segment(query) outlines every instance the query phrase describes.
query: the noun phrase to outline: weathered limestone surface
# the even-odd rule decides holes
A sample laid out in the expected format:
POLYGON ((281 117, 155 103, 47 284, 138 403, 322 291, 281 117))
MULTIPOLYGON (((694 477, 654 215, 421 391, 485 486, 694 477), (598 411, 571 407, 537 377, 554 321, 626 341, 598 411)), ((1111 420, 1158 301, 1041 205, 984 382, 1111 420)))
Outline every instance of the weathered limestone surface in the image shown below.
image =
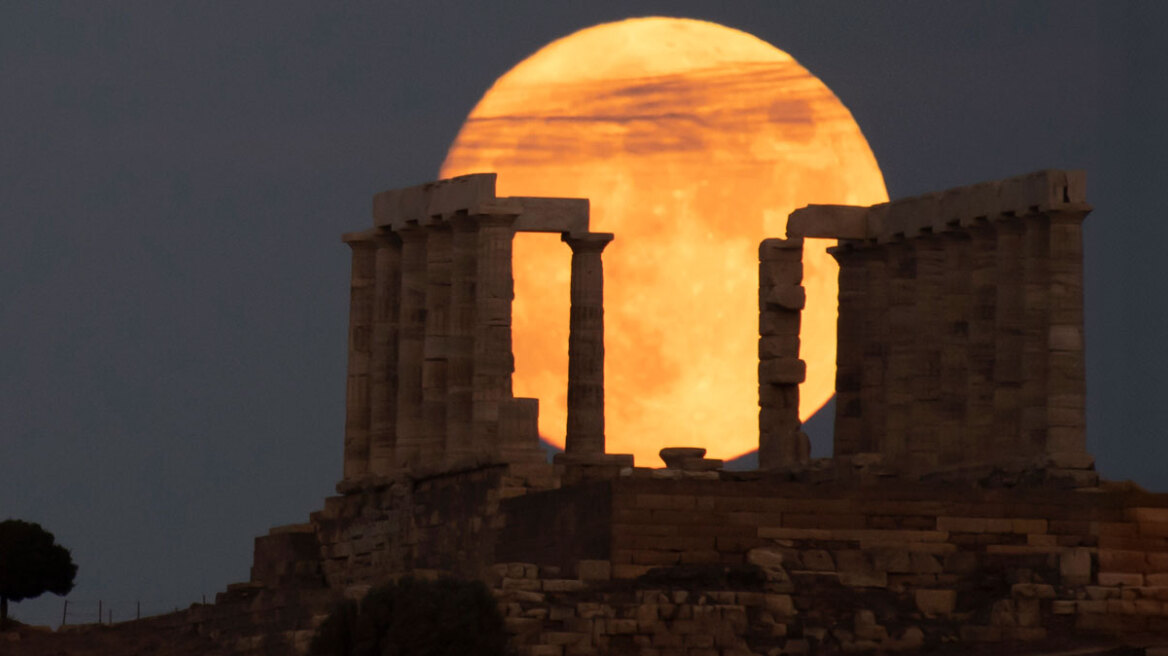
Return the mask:
POLYGON ((516 231, 560 232, 573 251, 572 326, 569 347, 569 458, 601 469, 596 472, 606 476, 632 465, 631 456, 604 454, 603 350, 603 274, 599 255, 612 234, 589 232, 587 199, 495 197, 495 174, 478 174, 380 193, 373 198, 374 229, 345 237, 354 250, 353 262, 345 472, 340 488, 350 491, 405 471, 422 476, 491 464, 543 461, 538 432, 538 400, 514 398, 511 311, 513 298, 512 245, 516 231))
POLYGON ((810 205, 791 214, 788 236, 838 237, 841 245, 830 249, 841 266, 835 454, 843 456, 874 451, 909 471, 924 472, 1017 459, 1044 459, 1070 469, 1091 465, 1084 442, 1081 221, 1089 211, 1082 172, 1044 171, 862 208, 810 205))
POLYGON ((759 394, 759 465, 762 470, 800 464, 809 458, 809 441, 800 428, 798 385, 805 379, 805 364, 799 357, 799 339, 802 309, 805 303, 805 291, 802 285, 802 263, 803 239, 798 238, 786 240, 773 239, 763 240, 759 250, 759 363, 758 372, 759 394))

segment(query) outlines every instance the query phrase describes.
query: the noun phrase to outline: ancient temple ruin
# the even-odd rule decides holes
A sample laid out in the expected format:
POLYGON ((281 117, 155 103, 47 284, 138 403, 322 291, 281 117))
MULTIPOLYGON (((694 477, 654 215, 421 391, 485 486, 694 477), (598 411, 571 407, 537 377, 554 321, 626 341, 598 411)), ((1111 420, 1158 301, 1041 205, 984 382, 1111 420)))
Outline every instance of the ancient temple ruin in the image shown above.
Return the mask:
POLYGON ((604 453, 603 249, 613 235, 590 232, 586 199, 496 198, 493 174, 473 175, 376 195, 372 228, 345 236, 353 256, 343 480, 306 523, 279 527, 256 539, 251 581, 230 585, 215 603, 118 627, 130 641, 163 634, 170 644, 212 644, 229 654, 304 653, 315 629, 334 603, 403 576, 477 578, 496 595, 514 653, 520 656, 637 655, 715 656, 960 651, 966 653, 1163 654, 1168 647, 1168 496, 1099 480, 1085 446, 1081 221, 1089 210, 1081 172, 1046 171, 868 207, 810 206, 792 213, 785 237, 763 240, 759 252, 759 469, 730 472, 695 448, 665 451, 666 468, 635 467, 631 457, 604 453), (572 251, 567 450, 550 463, 538 447, 536 400, 513 397, 511 240, 518 231, 559 232, 572 251), (798 418, 803 251, 829 245, 816 239, 839 240, 830 250, 840 263, 835 457, 812 460, 798 418))
POLYGON ((811 205, 792 213, 785 238, 764 241, 760 250, 760 458, 764 466, 796 462, 807 457, 797 429, 798 384, 804 367, 797 357, 798 311, 802 306, 799 263, 804 238, 839 239, 830 250, 840 265, 834 456, 875 453, 914 472, 1039 458, 1070 469, 1089 466, 1085 437, 1085 375, 1083 344, 1082 222, 1089 210, 1082 171, 1048 171, 865 207, 811 205))
POLYGON ((586 465, 632 464, 632 458, 604 455, 604 349, 602 252, 614 235, 590 232, 588 199, 520 197, 495 197, 495 174, 474 174, 375 195, 372 229, 344 235, 352 253, 343 487, 367 479, 401 473, 432 473, 507 462, 541 462, 545 458, 538 438, 538 399, 513 397, 511 315, 513 297, 512 244, 516 232, 558 232, 572 251, 567 434, 562 462, 586 465))

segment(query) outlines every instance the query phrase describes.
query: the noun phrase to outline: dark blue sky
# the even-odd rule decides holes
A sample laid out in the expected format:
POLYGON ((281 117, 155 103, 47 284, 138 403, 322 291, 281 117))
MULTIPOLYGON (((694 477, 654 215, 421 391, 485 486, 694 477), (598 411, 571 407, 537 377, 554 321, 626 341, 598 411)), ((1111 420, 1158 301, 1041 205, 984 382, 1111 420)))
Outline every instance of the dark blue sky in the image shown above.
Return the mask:
MULTIPOLYGON (((1168 265, 1161 251, 1168 231, 1163 190, 1168 186, 1168 52, 1163 47, 1168 4, 1070 1, 1017 3, 697 1, 553 3, 535 0, 507 2, 257 3, 3 3, 0 11, 0 515, 40 521, 71 548, 80 567, 75 608, 103 598, 124 618, 139 598, 145 611, 184 606, 249 575, 251 540, 272 525, 305 521, 340 476, 349 254, 339 233, 367 225, 371 194, 432 179, 466 113, 499 74, 551 40, 602 21, 652 14, 698 17, 746 30, 790 53, 837 92, 867 135, 894 198, 1044 168, 1085 168, 1095 211, 1086 221, 1089 442, 1103 474, 1168 491, 1167 386, 1168 265)), ((46 623, 60 618, 60 600, 16 605, 16 616, 46 623)))

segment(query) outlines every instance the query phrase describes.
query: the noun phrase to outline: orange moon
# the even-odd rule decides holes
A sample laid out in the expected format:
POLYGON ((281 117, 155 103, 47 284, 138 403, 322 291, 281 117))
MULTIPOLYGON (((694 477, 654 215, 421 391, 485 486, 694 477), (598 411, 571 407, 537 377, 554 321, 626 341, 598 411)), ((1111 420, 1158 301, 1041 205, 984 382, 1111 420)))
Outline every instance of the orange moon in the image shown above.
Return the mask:
MULTIPOLYGON (((441 177, 497 171, 499 196, 585 197, 591 199, 591 229, 617 235, 605 251, 606 411, 607 452, 635 454, 639 466, 660 466, 658 451, 665 446, 703 446, 713 458, 731 458, 757 448, 758 243, 765 237, 784 237, 787 214, 808 203, 872 204, 888 200, 882 174, 864 136, 848 110, 829 89, 788 54, 745 32, 699 20, 653 17, 596 25, 547 44, 499 78, 472 110, 441 165, 441 177)), ((540 433, 562 447, 565 433, 570 249, 555 236, 519 234, 514 243, 515 289, 513 339, 516 362, 514 395, 540 398, 540 433)), ((803 276, 808 298, 802 321, 801 355, 809 367, 801 389, 800 415, 805 421, 833 395, 838 267, 825 249, 831 242, 807 241, 803 276)))

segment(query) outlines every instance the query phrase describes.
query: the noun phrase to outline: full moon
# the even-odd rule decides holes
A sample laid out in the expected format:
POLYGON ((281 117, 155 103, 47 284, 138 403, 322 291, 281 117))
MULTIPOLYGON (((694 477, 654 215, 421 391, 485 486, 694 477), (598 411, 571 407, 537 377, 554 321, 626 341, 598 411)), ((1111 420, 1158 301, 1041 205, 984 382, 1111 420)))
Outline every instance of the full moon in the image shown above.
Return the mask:
MULTIPOLYGON (((666 446, 706 446, 709 457, 732 458, 757 448, 758 242, 767 237, 784 237, 787 214, 810 203, 869 205, 888 200, 883 177, 872 152, 852 115, 828 87, 784 52, 745 32, 699 20, 653 17, 596 25, 547 44, 499 78, 471 111, 441 166, 441 177, 496 171, 499 195, 591 198, 591 230, 617 235, 605 252, 606 390, 607 452, 635 454, 639 465, 659 465, 657 451, 666 446)), ((513 322, 515 396, 540 398, 540 435, 562 447, 565 433, 570 249, 555 237, 520 233, 514 243, 515 291, 513 322)), ((825 250, 830 242, 807 241, 803 274, 808 299, 802 320, 800 356, 807 362, 807 379, 801 387, 800 415, 805 421, 832 396, 834 388, 838 267, 825 250)))

